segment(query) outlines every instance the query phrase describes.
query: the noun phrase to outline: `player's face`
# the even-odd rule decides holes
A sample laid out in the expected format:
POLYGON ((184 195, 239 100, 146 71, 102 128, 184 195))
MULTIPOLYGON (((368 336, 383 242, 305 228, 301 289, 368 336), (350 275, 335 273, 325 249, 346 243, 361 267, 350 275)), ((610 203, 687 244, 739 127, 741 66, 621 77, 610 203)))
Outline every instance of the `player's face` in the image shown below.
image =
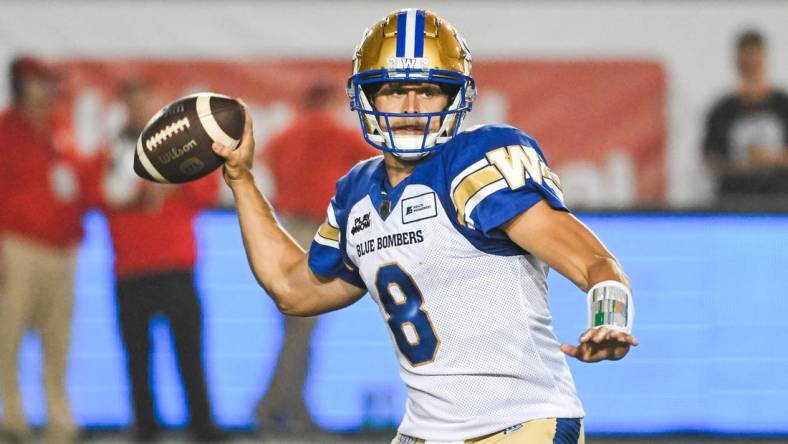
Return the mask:
MULTIPOLYGON (((448 95, 442 91, 438 85, 426 82, 418 83, 393 82, 384 84, 374 97, 374 106, 379 112, 408 114, 417 113, 427 113, 443 111, 448 105, 448 95)), ((427 117, 393 117, 388 119, 392 130, 395 135, 423 135, 427 117)), ((442 123, 440 118, 431 118, 429 131, 437 131, 442 123)), ((387 120, 381 117, 379 122, 383 131, 388 129, 387 120)))

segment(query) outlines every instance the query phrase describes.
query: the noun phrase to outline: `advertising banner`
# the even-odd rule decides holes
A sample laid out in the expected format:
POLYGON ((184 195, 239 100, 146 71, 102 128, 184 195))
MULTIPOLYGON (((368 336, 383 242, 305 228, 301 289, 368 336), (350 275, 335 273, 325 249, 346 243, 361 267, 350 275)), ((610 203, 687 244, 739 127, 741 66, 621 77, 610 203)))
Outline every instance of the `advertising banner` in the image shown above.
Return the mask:
MULTIPOLYGON (((664 72, 658 63, 638 60, 580 60, 546 61, 523 59, 493 60, 476 61, 474 71, 479 93, 475 108, 469 115, 466 126, 488 123, 507 123, 526 131, 538 140, 552 167, 560 176, 567 203, 576 208, 617 208, 661 204, 665 201, 666 85, 664 72)), ((162 105, 186 94, 202 91, 211 91, 242 98, 250 106, 255 122, 256 141, 262 146, 295 115, 308 87, 318 82, 336 86, 337 117, 349 125, 358 125, 357 118, 349 110, 344 91, 350 68, 350 60, 265 60, 247 61, 191 60, 74 60, 61 62, 68 78, 67 89, 72 118, 79 144, 86 150, 93 149, 121 125, 123 117, 115 99, 119 86, 129 79, 143 77, 155 85, 162 105)))

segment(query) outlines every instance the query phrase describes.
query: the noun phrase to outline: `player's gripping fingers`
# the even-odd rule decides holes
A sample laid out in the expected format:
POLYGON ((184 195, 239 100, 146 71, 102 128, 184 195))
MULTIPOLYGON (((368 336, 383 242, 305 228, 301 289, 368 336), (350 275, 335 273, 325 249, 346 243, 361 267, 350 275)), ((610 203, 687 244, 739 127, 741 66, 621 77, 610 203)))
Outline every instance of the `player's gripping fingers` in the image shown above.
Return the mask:
POLYGON ((242 99, 238 98, 237 100, 242 106, 245 118, 243 135, 238 149, 244 154, 248 152, 253 152, 255 146, 253 130, 253 121, 248 107, 242 99))
POLYGON ((218 142, 213 142, 212 147, 213 151, 218 155, 226 160, 228 160, 228 159, 232 153, 232 150, 224 145, 218 142))
POLYGON ((225 160, 223 171, 224 178, 228 185, 235 183, 240 179, 251 177, 251 172, 253 165, 254 152, 255 144, 253 132, 253 122, 247 105, 241 99, 237 99, 244 109, 244 129, 242 137, 238 147, 234 150, 220 143, 216 142, 212 144, 213 151, 225 160))
POLYGON ((240 163, 246 163, 247 159, 252 159, 255 145, 253 130, 253 121, 247 105, 239 97, 238 102, 241 104, 244 111, 244 130, 238 147, 234 150, 227 147, 221 143, 215 142, 212 145, 213 150, 220 156, 227 160, 236 160, 240 163))

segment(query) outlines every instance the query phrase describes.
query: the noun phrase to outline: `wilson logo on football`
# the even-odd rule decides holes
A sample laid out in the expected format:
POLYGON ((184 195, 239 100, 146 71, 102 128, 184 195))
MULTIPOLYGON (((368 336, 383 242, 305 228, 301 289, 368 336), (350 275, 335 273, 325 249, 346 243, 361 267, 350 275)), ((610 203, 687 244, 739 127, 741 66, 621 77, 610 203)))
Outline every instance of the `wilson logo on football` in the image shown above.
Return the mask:
POLYGON ((152 136, 145 142, 146 148, 150 151, 152 151, 165 140, 191 126, 190 125, 188 118, 185 117, 172 123, 152 136))

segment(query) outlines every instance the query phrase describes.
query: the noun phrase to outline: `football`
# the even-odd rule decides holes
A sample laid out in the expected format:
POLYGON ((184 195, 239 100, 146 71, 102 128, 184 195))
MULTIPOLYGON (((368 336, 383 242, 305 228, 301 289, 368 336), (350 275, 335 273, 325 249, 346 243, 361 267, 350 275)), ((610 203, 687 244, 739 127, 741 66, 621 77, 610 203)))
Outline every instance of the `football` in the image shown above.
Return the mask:
POLYGON ((224 159, 214 153, 212 147, 214 140, 234 149, 238 146, 242 135, 244 122, 244 109, 237 100, 223 95, 205 92, 180 98, 167 105, 151 118, 139 136, 134 157, 134 169, 137 175, 148 180, 161 183, 181 183, 195 180, 210 173, 223 164, 224 159))

